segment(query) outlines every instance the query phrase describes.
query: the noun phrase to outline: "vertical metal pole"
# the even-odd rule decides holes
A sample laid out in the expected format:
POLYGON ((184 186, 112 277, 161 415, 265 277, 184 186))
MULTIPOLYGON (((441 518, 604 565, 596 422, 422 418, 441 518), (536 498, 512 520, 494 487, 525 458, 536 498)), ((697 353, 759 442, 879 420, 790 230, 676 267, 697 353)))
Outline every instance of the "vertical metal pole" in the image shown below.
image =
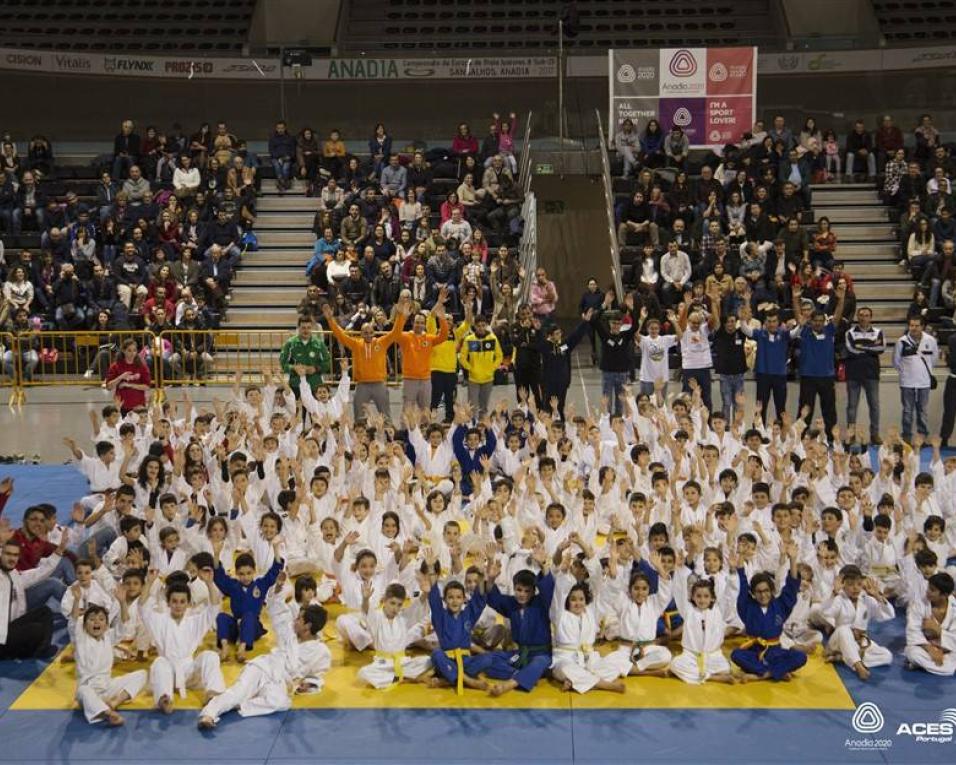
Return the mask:
POLYGON ((284 48, 280 47, 280 119, 285 121, 286 119, 285 79, 284 74, 285 70, 284 55, 284 48))
POLYGON ((558 34, 558 112, 559 132, 560 174, 564 175, 564 147, 565 131, 564 108, 564 61, 563 38, 563 19, 559 19, 558 34))

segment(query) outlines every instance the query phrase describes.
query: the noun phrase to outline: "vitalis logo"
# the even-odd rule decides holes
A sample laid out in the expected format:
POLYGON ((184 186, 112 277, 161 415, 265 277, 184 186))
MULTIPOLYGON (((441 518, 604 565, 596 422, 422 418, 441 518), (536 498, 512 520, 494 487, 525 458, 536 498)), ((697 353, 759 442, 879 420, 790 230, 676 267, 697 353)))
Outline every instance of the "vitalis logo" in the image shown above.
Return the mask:
POLYGON ((669 70, 672 76, 685 78, 694 76, 697 71, 697 63, 696 59, 692 53, 685 49, 680 49, 673 55, 669 64, 669 70))

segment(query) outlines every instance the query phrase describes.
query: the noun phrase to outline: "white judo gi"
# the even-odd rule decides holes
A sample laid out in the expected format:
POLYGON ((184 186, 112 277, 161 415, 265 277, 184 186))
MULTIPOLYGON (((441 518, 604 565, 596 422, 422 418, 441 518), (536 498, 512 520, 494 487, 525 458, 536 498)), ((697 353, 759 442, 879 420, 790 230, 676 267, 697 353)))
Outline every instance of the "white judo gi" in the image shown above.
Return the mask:
POLYGON ((583 694, 595 687, 599 681, 610 681, 627 675, 631 668, 630 654, 616 651, 602 657, 593 647, 597 637, 597 618, 592 603, 580 616, 564 609, 559 615, 555 627, 555 636, 551 668, 553 676, 560 681, 569 681, 576 692, 583 694))
POLYGON ((942 664, 937 664, 929 654, 925 646, 929 642, 923 631, 923 620, 933 617, 931 606, 927 600, 912 603, 907 610, 905 658, 930 673, 943 676, 951 676, 956 674, 956 598, 951 595, 948 599, 946 616, 940 621, 940 631, 939 646, 945 651, 942 664))
POLYGON ((835 628, 828 641, 828 650, 840 654, 845 664, 852 669, 860 661, 868 668, 887 665, 892 662, 892 654, 888 649, 874 642, 867 636, 859 642, 853 630, 866 633, 870 619, 881 621, 892 620, 895 615, 894 606, 888 601, 879 601, 865 592, 861 592, 855 603, 842 592, 832 598, 823 608, 823 615, 835 628))
POLYGON ((701 610, 688 600, 687 568, 674 571, 673 597, 678 610, 684 621, 681 641, 682 653, 673 659, 669 668, 672 673, 685 682, 699 685, 715 674, 722 674, 731 672, 730 665, 722 650, 725 635, 726 619, 718 603, 708 610, 701 610))
POLYGON ((89 634, 80 626, 74 639, 77 683, 75 697, 82 707, 86 719, 90 724, 102 721, 101 715, 110 710, 105 700, 114 697, 124 690, 131 700, 136 697, 145 685, 147 677, 146 670, 139 670, 116 677, 111 676, 113 664, 113 645, 108 631, 100 638, 95 638, 89 634))

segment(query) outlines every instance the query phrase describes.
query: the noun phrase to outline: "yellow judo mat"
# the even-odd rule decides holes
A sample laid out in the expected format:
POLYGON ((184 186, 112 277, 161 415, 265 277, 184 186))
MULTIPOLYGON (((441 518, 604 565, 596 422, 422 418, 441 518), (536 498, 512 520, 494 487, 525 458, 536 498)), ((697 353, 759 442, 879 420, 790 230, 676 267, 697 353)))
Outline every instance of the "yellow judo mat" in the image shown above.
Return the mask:
MULTIPOLYGON (((420 684, 396 684, 385 690, 376 690, 359 681, 356 670, 371 661, 372 652, 347 651, 335 633, 334 619, 343 612, 342 606, 330 605, 328 622, 323 634, 332 654, 333 666, 325 677, 325 686, 320 693, 294 697, 294 708, 331 709, 429 708, 438 709, 502 708, 577 709, 788 709, 853 710, 855 705, 832 665, 825 664, 819 649, 789 683, 758 682, 731 686, 713 683, 693 686, 672 678, 631 677, 626 679, 627 690, 624 694, 595 690, 585 694, 563 691, 551 680, 543 679, 531 693, 514 691, 494 699, 486 692, 466 689, 461 697, 452 689, 432 689, 420 684)), ((14 710, 69 710, 74 708, 75 664, 64 661, 61 653, 10 707, 14 710)), ((201 692, 189 691, 185 699, 175 698, 176 708, 198 710, 201 706, 201 692)), ((154 705, 147 689, 122 709, 148 710, 154 705)), ((243 666, 231 659, 222 665, 227 686, 239 676, 243 666)), ((149 668, 149 662, 116 662, 114 674, 149 668)), ((272 643, 270 634, 261 639, 248 659, 271 649, 272 643)), ((726 655, 741 641, 732 639, 725 643, 726 655)), ((613 643, 598 647, 603 653, 613 650, 613 643)), ((214 649, 214 637, 207 638, 207 648, 214 649)), ((676 655, 681 651, 679 645, 671 645, 671 650, 676 655)))

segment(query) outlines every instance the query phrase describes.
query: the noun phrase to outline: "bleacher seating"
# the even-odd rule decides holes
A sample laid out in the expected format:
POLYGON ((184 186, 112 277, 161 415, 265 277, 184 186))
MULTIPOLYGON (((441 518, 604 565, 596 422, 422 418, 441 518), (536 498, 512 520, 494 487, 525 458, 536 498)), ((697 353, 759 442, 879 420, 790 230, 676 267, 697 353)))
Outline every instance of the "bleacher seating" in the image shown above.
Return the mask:
MULTIPOLYGON (((343 6, 345 17, 340 27, 339 49, 418 50, 495 50, 520 48, 524 50, 553 50, 556 44, 557 23, 565 3, 557 0, 477 0, 464 4, 449 0, 355 0, 343 6)), ((577 5, 579 21, 576 36, 565 41, 569 48, 594 49, 640 45, 667 46, 715 46, 741 44, 765 45, 775 41, 769 0, 669 0, 665 3, 649 3, 636 0, 578 0, 577 5)))
POLYGON ((956 39, 956 0, 873 0, 873 6, 883 36, 890 44, 946 41, 956 39))
POLYGON ((165 53, 238 53, 247 39, 256 0, 165 0, 161 4, 145 0, 5 0, 0 6, 0 45, 24 48, 47 48, 83 51, 125 51, 165 53))

